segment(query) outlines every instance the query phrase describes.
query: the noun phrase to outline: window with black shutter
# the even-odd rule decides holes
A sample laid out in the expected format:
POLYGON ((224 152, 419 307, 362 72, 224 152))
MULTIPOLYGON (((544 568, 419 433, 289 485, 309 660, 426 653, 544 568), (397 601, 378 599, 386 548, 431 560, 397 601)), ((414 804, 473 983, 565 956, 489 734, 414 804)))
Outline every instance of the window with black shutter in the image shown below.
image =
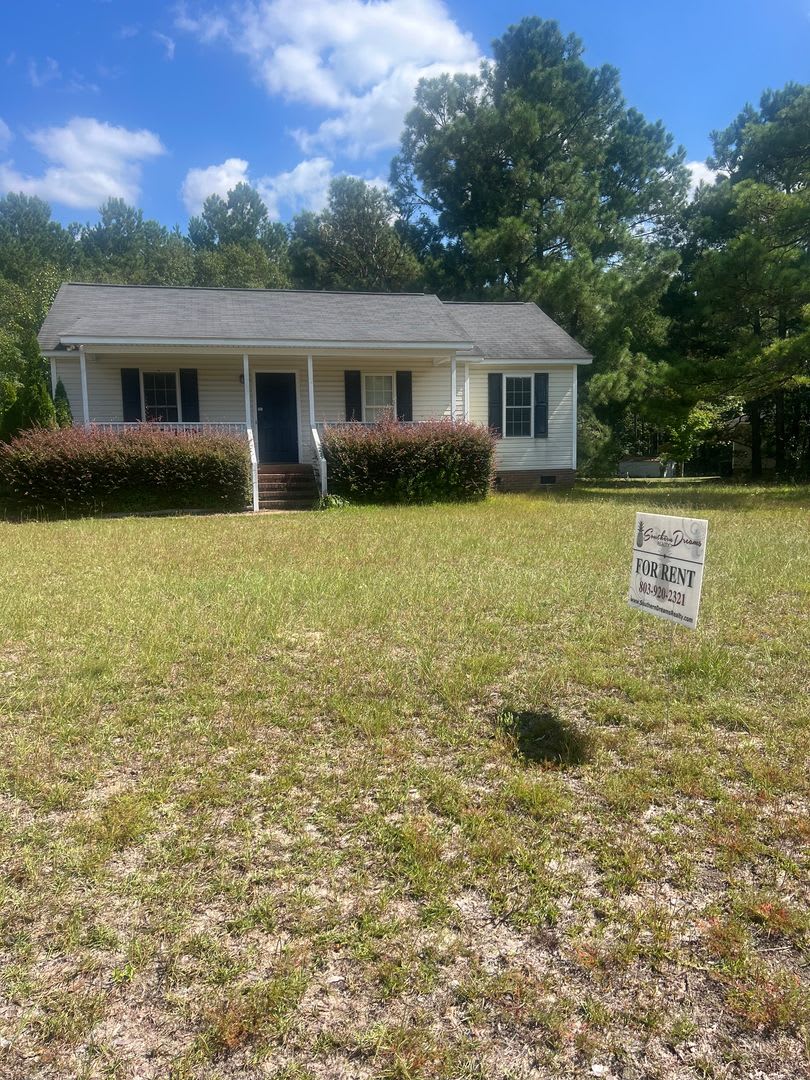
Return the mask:
POLYGON ((138 368, 121 368, 122 403, 122 414, 124 422, 130 423, 142 421, 141 402, 141 389, 140 372, 138 368))
POLYGON ((145 418, 147 422, 175 423, 179 421, 179 412, 176 376, 174 372, 143 372, 143 379, 145 418))
POLYGON ((180 383, 180 398, 182 418, 184 423, 198 423, 200 419, 198 382, 197 369, 180 369, 179 375, 180 383))

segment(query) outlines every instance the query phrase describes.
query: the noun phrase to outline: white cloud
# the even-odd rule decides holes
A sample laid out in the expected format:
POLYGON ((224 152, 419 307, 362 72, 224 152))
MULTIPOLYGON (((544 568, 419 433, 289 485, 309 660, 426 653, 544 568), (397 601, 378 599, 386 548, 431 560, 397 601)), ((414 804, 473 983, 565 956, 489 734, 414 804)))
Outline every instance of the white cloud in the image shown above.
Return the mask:
POLYGON ((356 156, 396 145, 418 79, 449 71, 477 71, 481 52, 470 34, 462 32, 440 0, 239 0, 224 11, 215 9, 194 18, 181 8, 176 25, 206 43, 221 41, 250 61, 252 69, 270 94, 327 111, 330 115, 314 130, 293 133, 306 153, 335 148, 356 156))
POLYGON ((134 38, 140 33, 140 26, 137 24, 127 24, 120 27, 118 34, 118 37, 123 40, 134 38))
POLYGON ((718 173, 708 167, 705 162, 699 161, 686 162, 686 167, 690 172, 691 176, 690 185, 690 190, 693 194, 701 183, 713 184, 718 173))
POLYGON ((100 89, 98 85, 86 79, 83 75, 74 71, 69 78, 64 84, 64 89, 72 93, 98 93, 100 89))
POLYGON ((229 158, 221 164, 209 166, 205 168, 193 168, 188 171, 182 186, 182 197, 189 214, 199 213, 206 198, 213 193, 223 197, 240 182, 248 182, 248 161, 237 158, 229 158))
POLYGON ((291 170, 271 176, 266 176, 260 179, 257 186, 268 208, 271 218, 289 217, 303 210, 321 211, 326 204, 329 186, 332 176, 333 162, 324 156, 302 161, 291 170))
POLYGON ((153 31, 153 37, 158 43, 162 45, 165 51, 165 58, 170 61, 174 59, 175 54, 176 44, 173 38, 158 31, 153 31))
POLYGON ((28 70, 29 79, 33 87, 38 89, 53 81, 61 78, 61 70, 57 61, 51 57, 46 57, 43 63, 40 65, 33 59, 29 61, 28 70))
POLYGON ((4 150, 14 138, 11 130, 7 123, 0 117, 0 150, 4 150))
MULTIPOLYGON (((240 182, 247 182, 256 188, 265 202, 272 219, 288 219, 302 210, 321 211, 326 204, 330 182, 333 176, 333 161, 328 158, 319 156, 301 161, 291 170, 254 179, 249 175, 249 163, 244 159, 230 158, 221 163, 202 168, 193 168, 188 171, 181 189, 183 201, 190 215, 199 213, 206 198, 213 193, 224 197, 240 182)), ((378 187, 382 182, 376 178, 368 181, 378 187)))
POLYGON ((205 44, 227 34, 228 23, 225 17, 214 12, 201 13, 198 17, 190 16, 184 3, 178 6, 175 22, 177 28, 192 34, 205 44))
POLYGON ((47 86, 71 93, 99 93, 99 85, 87 79, 83 72, 76 69, 72 69, 63 74, 60 64, 51 57, 46 57, 42 64, 33 59, 28 62, 28 76, 31 84, 36 90, 47 86))
POLYGON ((25 136, 49 163, 41 176, 30 176, 19 172, 11 161, 0 164, 0 192, 20 191, 75 208, 97 208, 106 198, 119 197, 134 203, 139 198, 142 163, 166 152, 157 135, 147 130, 131 130, 86 117, 75 117, 63 126, 37 130, 25 136))

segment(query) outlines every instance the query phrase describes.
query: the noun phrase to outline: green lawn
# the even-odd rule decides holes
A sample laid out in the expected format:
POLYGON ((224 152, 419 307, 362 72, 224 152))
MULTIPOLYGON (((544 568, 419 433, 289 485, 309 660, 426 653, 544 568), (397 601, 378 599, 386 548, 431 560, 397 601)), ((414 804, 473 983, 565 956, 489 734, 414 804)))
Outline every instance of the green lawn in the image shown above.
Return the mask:
POLYGON ((0 912, 0 1075, 5 1078, 470 1078, 796 1078, 808 1065, 810 1014, 807 983, 810 820, 810 489, 652 483, 585 485, 571 495, 499 496, 474 506, 346 509, 317 514, 0 523, 0 912), (630 610, 625 603, 635 509, 707 515, 710 528, 701 622, 694 634, 630 610))

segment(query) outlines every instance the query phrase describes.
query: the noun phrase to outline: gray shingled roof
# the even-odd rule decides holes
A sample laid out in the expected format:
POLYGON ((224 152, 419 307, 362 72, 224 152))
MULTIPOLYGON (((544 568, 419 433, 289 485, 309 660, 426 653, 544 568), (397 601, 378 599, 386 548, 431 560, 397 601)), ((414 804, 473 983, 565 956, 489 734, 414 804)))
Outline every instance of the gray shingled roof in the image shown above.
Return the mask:
POLYGON ((475 343, 475 352, 486 359, 545 360, 590 360, 591 355, 535 304, 530 302, 499 302, 477 303, 456 302, 446 304, 447 309, 459 326, 463 334, 475 343))
POLYGON ((439 299, 434 295, 341 293, 282 290, 185 288, 73 284, 62 284, 38 336, 43 351, 57 348, 61 337, 86 337, 90 340, 132 338, 159 340, 295 341, 304 344, 324 342, 437 343, 471 345, 439 299))
POLYGON ((319 292, 314 291, 127 286, 66 283, 61 286, 39 333, 40 346, 46 353, 60 347, 61 338, 74 338, 110 342, 120 339, 244 342, 249 341, 299 342, 303 346, 327 342, 385 343, 390 345, 427 343, 454 346, 486 359, 551 360, 589 359, 589 354, 533 303, 442 303, 434 294, 319 292))

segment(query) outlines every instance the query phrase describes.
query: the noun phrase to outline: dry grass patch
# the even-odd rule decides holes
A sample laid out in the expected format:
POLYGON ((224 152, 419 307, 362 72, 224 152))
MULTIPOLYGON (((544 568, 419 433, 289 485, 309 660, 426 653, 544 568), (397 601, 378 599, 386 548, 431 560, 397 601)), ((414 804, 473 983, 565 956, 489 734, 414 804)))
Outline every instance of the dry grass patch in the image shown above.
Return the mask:
POLYGON ((344 509, 326 514, 0 524, 0 659, 0 918, 0 1077, 219 1080, 266 1076, 284 1080, 507 1080, 579 1076, 793 1080, 808 1068, 810 573, 810 491, 806 488, 726 488, 688 483, 596 484, 550 498, 494 497, 480 506, 344 509), (711 532, 701 625, 694 635, 630 611, 624 604, 634 510, 707 515, 711 532))

